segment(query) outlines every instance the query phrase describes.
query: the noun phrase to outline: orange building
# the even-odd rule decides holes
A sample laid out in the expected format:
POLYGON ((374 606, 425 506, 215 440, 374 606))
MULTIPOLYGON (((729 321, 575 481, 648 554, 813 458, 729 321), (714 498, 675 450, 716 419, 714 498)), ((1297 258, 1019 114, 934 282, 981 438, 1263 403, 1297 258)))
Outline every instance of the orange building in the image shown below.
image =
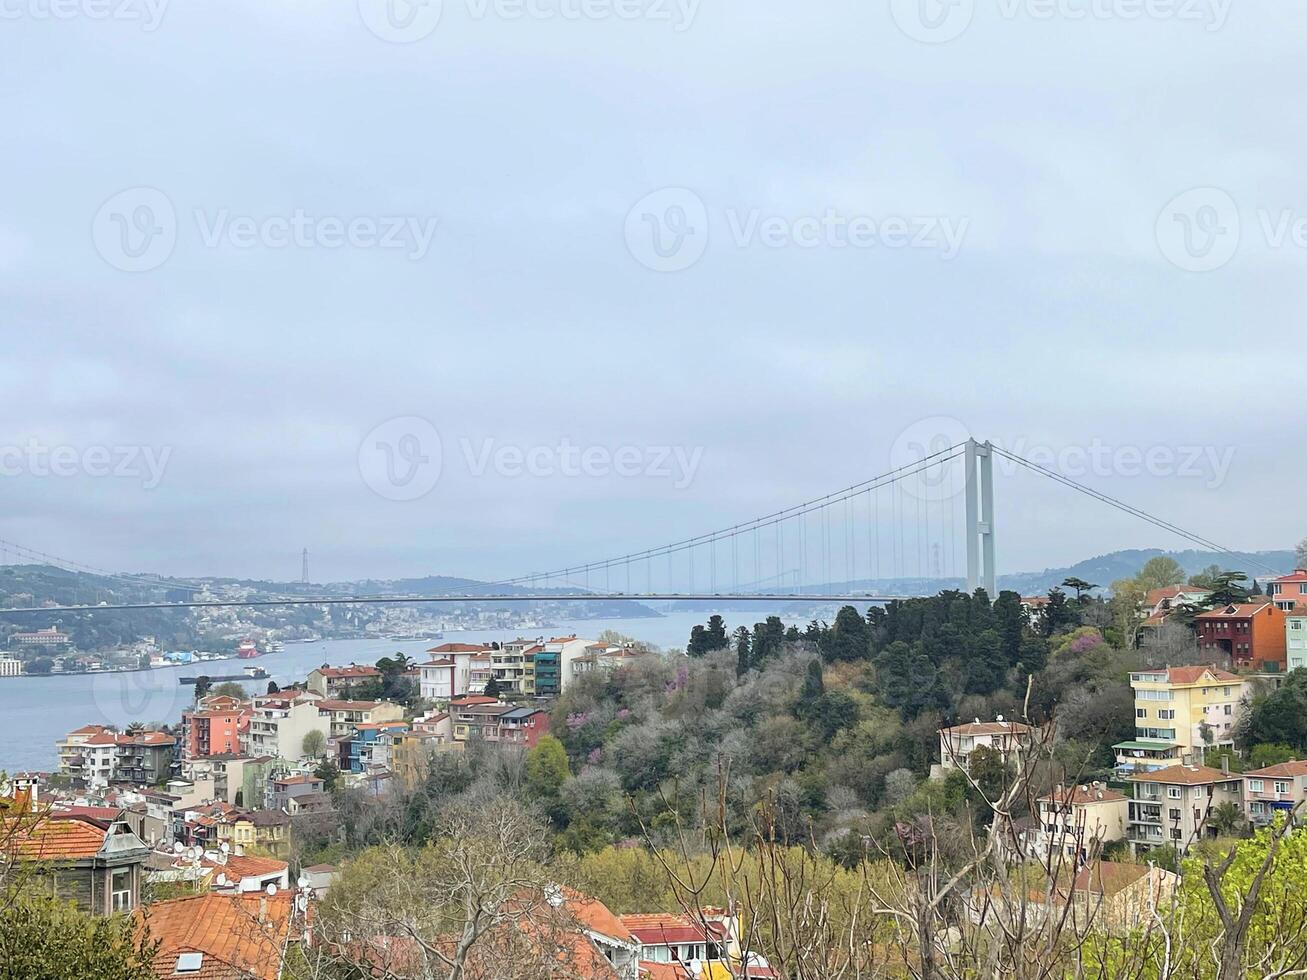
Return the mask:
POLYGON ((1205 651, 1222 653, 1230 658, 1234 666, 1262 672, 1279 672, 1285 670, 1286 650, 1286 613, 1271 601, 1264 600, 1247 603, 1233 604, 1197 615, 1194 622, 1200 647, 1205 651))

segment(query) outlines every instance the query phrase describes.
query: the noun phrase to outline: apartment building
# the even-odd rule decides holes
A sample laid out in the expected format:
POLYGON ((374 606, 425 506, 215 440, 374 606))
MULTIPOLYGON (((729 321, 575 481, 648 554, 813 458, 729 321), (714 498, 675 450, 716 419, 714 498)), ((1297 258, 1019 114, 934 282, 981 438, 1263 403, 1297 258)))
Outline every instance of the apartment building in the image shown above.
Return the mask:
POLYGON ((1067 787, 1061 786, 1037 801, 1038 828, 1026 838, 1034 851, 1046 856, 1060 854, 1066 857, 1089 861, 1108 843, 1126 839, 1129 815, 1129 798, 1099 782, 1089 784, 1067 787))
POLYGON ((1307 610, 1307 570, 1297 569, 1292 574, 1272 579, 1268 584, 1268 596, 1275 605, 1283 611, 1288 612, 1298 609, 1307 610))
POLYGON ((306 684, 307 689, 327 698, 337 699, 347 697, 353 688, 366 681, 381 679, 381 672, 376 666, 351 664, 343 667, 333 667, 325 664, 309 673, 306 684))
POLYGON ((1005 759, 1028 739, 1032 729, 1023 723, 1007 721, 999 715, 994 722, 981 722, 978 718, 971 723, 941 729, 939 733, 941 766, 945 771, 955 769, 969 770, 970 755, 977 749, 982 747, 995 750, 1005 759))
POLYGON ((1137 853, 1162 845, 1171 845, 1182 853, 1198 840, 1216 835, 1207 822, 1212 810, 1223 803, 1232 803, 1242 811, 1243 781, 1239 775, 1203 766, 1175 765, 1150 772, 1138 772, 1128 777, 1132 784, 1133 796, 1129 803, 1128 839, 1137 853))
POLYGON ((490 652, 491 665, 501 693, 532 697, 536 695, 535 670, 534 660, 537 653, 543 652, 543 645, 533 640, 518 639, 503 644, 501 648, 490 652))
POLYGON ((73 731, 56 744, 59 760, 58 773, 72 780, 75 786, 86 788, 105 788, 114 776, 117 753, 116 733, 102 725, 87 725, 73 731))
POLYGON ((431 660, 418 666, 420 696, 427 701, 445 702, 484 690, 484 684, 490 675, 483 674, 478 677, 482 686, 474 690, 472 683, 472 673, 474 660, 479 668, 489 668, 491 647, 480 644, 446 643, 428 650, 431 660))
POLYGON ((1277 812, 1287 812, 1307 797, 1307 761, 1291 761, 1243 773, 1244 805, 1245 811, 1252 822, 1257 825, 1269 823, 1277 812))
POLYGON ((239 705, 234 708, 196 710, 183 713, 183 732, 182 749, 183 757, 189 759, 239 754, 242 734, 248 726, 252 713, 239 705))
POLYGON ((1286 621, 1285 611, 1269 599, 1247 603, 1232 604, 1205 612, 1195 617, 1194 624, 1200 646, 1205 652, 1218 653, 1229 658, 1236 667, 1273 674, 1285 669, 1286 621))
POLYGON ((1286 613, 1286 649, 1287 669, 1291 671, 1297 669, 1307 667, 1307 602, 1286 613))
POLYGON ((1114 744, 1118 769, 1122 771, 1150 771, 1175 765, 1187 755, 1199 753, 1208 746, 1233 745, 1233 725, 1247 681, 1234 674, 1214 667, 1202 665, 1132 672, 1129 679, 1135 695, 1136 739, 1114 744))
POLYGON ((269 756, 286 759, 299 759, 303 754, 304 738, 312 731, 321 732, 324 742, 331 734, 332 715, 319 711, 317 699, 271 697, 257 699, 249 722, 244 755, 253 756, 269 756))
POLYGON ((23 662, 15 658, 0 656, 0 677, 8 677, 19 676, 23 674, 23 662))
POLYGON ((386 701, 370 701, 323 699, 315 702, 318 712, 328 719, 329 727, 328 736, 339 738, 347 737, 358 727, 377 723, 403 721, 403 708, 398 704, 386 701))
POLYGON ((131 782, 140 785, 155 785, 168 779, 178 741, 173 736, 160 732, 119 733, 106 726, 88 725, 71 732, 56 744, 59 760, 59 773, 68 778, 79 788, 104 788, 114 781, 131 782))
POLYGON ((116 741, 115 778, 143 786, 153 786, 165 782, 170 776, 178 742, 174 736, 153 730, 117 735, 116 741))

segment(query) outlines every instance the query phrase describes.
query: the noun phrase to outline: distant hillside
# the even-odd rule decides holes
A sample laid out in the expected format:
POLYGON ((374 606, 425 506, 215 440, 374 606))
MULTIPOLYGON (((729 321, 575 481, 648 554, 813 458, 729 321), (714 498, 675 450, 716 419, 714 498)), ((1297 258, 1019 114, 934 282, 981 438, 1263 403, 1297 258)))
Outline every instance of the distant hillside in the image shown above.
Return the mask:
MULTIPOLYGON (((1243 571, 1251 577, 1264 581, 1271 575, 1263 565, 1276 569, 1280 575, 1292 571, 1295 559, 1294 552, 1287 550, 1228 554, 1193 550, 1176 552, 1159 549, 1137 549, 1119 551, 1084 560, 1072 566, 1000 575, 998 579, 999 589, 1016 591, 1023 595, 1042 594, 1073 576, 1100 586, 1105 590, 1115 581, 1135 576, 1149 559, 1164 555, 1174 558, 1189 575, 1214 564, 1229 570, 1243 571)), ((825 592, 870 593, 885 595, 933 595, 948 589, 965 589, 965 580, 958 578, 907 578, 867 580, 831 583, 818 589, 825 592)), ((709 611, 730 608, 748 609, 756 604, 718 600, 693 600, 672 604, 671 609, 690 611, 709 611)), ((796 601, 793 611, 797 613, 806 606, 796 601)))

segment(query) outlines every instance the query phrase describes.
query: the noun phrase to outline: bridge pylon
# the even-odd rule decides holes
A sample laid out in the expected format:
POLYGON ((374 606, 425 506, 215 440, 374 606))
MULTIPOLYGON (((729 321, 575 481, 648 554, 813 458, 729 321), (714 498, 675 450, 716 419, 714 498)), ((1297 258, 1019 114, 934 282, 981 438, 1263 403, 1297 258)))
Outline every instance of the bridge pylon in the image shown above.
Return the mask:
POLYGON ((967 440, 965 454, 966 535, 967 576, 969 592, 983 586, 992 600, 997 596, 996 581, 995 529, 993 473, 993 449, 990 442, 979 443, 974 438, 967 440))

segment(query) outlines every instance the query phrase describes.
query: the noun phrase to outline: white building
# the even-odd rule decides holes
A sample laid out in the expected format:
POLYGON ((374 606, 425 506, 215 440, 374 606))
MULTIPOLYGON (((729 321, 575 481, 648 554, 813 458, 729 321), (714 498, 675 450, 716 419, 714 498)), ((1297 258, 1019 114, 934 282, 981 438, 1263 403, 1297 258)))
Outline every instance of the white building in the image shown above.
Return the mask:
POLYGON ((941 764, 944 770, 958 769, 969 770, 969 760, 972 753, 980 747, 996 750, 1005 759, 1028 739, 1031 727, 1022 723, 1007 721, 1000 716, 994 722, 981 722, 978 718, 972 723, 941 729, 939 733, 941 764))
POLYGON ((23 674, 23 662, 15 658, 5 657, 0 657, 0 677, 6 677, 19 676, 23 674))
POLYGON ((1286 616, 1286 631, 1287 635, 1286 650, 1287 669, 1292 670, 1307 667, 1307 605, 1300 605, 1286 616))
POLYGON ((1066 858, 1092 859, 1105 844, 1126 839, 1128 830, 1129 798, 1099 782, 1071 787, 1060 786, 1037 801, 1038 827, 1028 837, 1033 848, 1042 855, 1051 856, 1059 853, 1066 858))
POLYGON ((472 673, 475 665, 480 665, 482 661, 489 665, 490 647, 478 644, 446 643, 427 651, 434 659, 419 666, 419 693, 422 698, 429 701, 444 702, 483 690, 484 677, 480 686, 473 690, 472 673))
POLYGON ((320 712, 315 699, 298 699, 269 698, 257 700, 246 736, 246 755, 269 756, 291 760, 302 757, 304 737, 312 730, 322 733, 324 744, 331 733, 331 715, 320 712))

